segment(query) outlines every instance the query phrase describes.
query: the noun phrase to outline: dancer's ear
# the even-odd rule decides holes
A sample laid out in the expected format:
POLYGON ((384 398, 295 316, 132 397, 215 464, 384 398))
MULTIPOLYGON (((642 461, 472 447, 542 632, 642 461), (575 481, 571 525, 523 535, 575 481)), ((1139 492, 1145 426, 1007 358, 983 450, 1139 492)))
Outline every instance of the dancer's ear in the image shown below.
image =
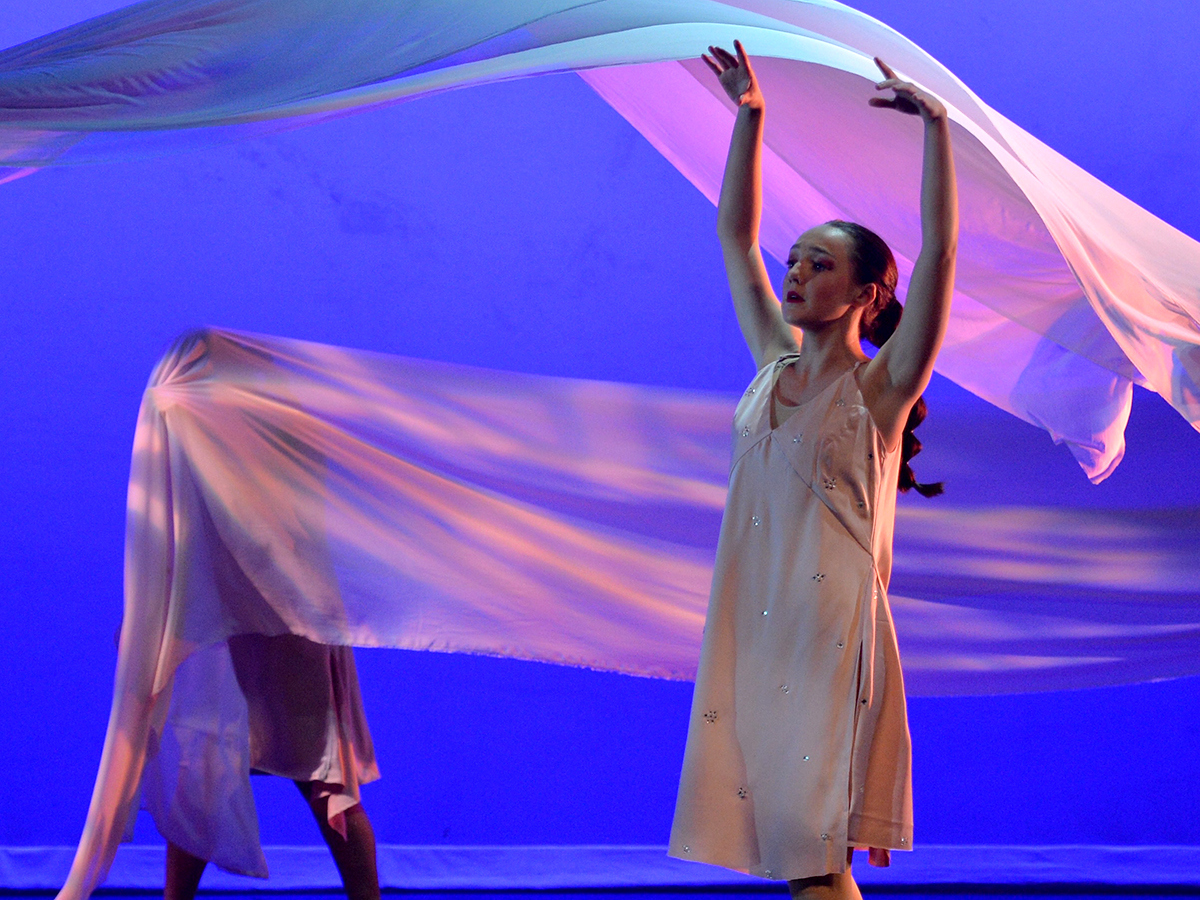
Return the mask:
POLYGON ((877 284, 872 283, 862 287, 855 299, 854 304, 867 309, 873 306, 877 301, 879 294, 879 288, 877 284))

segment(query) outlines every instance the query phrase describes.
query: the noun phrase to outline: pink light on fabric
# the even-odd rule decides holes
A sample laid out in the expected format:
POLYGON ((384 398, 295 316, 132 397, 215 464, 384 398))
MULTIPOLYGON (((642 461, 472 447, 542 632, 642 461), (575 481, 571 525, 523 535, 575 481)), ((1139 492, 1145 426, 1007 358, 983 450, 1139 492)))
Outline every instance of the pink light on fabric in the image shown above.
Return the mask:
MULTIPOLYGON (((162 831, 185 827, 222 867, 265 875, 245 766, 245 709, 222 647, 231 634, 293 632, 321 642, 494 654, 680 679, 693 674, 728 461, 729 399, 645 388, 494 373, 267 338, 208 332, 185 337, 160 364, 142 403, 130 479, 125 614, 110 725, 85 832, 63 898, 85 897, 104 877, 141 789, 162 831)), ((1101 481, 1119 463, 1134 381, 1160 392, 1192 425, 1200 425, 1200 246, 1071 164, 983 104, 945 68, 887 26, 829 0, 598 0, 435 0, 403 6, 381 0, 159 0, 142 3, 0 53, 0 163, 14 172, 52 164, 123 159, 311 122, 442 90, 574 69, 710 199, 715 199, 732 114, 694 58, 706 45, 741 39, 755 56, 771 105, 763 247, 779 257, 801 229, 833 216, 862 220, 892 243, 906 279, 919 243, 917 196, 921 136, 914 122, 868 109, 874 54, 945 100, 953 123, 963 216, 955 313, 938 369, 971 391, 1066 441, 1090 479, 1101 481)), ((972 693, 1086 686, 1194 673, 1200 666, 1196 586, 1195 515, 1130 520, 1066 511, 971 511, 943 508, 898 514, 896 560, 892 603, 912 693, 972 693), (1050 535, 1093 537, 1049 553, 1050 535)))
POLYGON ((442 0, 398 6, 389 0, 363 0, 349 9, 337 0, 158 0, 144 2, 0 53, 0 165, 24 168, 63 162, 129 158, 308 122, 439 91, 549 72, 577 71, 707 196, 714 200, 732 114, 696 57, 706 45, 741 39, 754 55, 771 105, 763 243, 777 257, 803 229, 833 215, 860 220, 880 233, 898 253, 903 285, 920 242, 916 189, 922 140, 914 122, 867 108, 876 54, 944 100, 953 123, 963 222, 955 307, 938 371, 995 405, 1041 427, 1069 447, 1091 480, 1103 480, 1121 460, 1133 382, 1161 393, 1192 425, 1200 427, 1200 245, 1099 182, 991 109, 926 52, 874 19, 829 0, 442 0))
MULTIPOLYGON (((317 642, 499 655, 681 680, 694 676, 728 471, 732 396, 501 372, 211 329, 183 336, 155 368, 138 416, 128 498, 125 611, 109 730, 85 830, 63 897, 85 897, 104 877, 140 793, 161 831, 233 871, 265 876, 250 785, 246 708, 224 642, 231 635, 296 633, 317 642)), ((1200 672, 1200 562, 1196 561, 1197 519, 1187 511, 1111 514, 1071 510, 960 509, 932 505, 899 509, 893 582, 920 593, 891 600, 911 694, 995 693, 1112 684, 1200 672)))

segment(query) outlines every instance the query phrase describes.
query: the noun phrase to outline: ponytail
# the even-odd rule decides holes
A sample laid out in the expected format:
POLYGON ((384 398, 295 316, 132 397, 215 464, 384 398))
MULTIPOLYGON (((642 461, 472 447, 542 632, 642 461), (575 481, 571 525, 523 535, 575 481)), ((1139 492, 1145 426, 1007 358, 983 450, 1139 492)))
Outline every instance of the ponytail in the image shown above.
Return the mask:
POLYGON ((922 450, 922 442, 915 436, 914 430, 927 416, 927 406, 922 396, 918 398, 910 409, 902 438, 901 453, 901 465, 898 482, 898 489, 903 492, 913 489, 926 498, 941 495, 944 491, 944 482, 918 483, 908 462, 922 450))
MULTIPOLYGON (((860 322, 860 337, 879 349, 892 336, 899 324, 904 309, 895 294, 898 276, 894 257, 887 245, 878 235, 861 225, 841 220, 834 220, 825 224, 838 229, 850 238, 852 263, 855 269, 855 280, 862 285, 873 284, 877 287, 876 299, 864 312, 860 322)), ((920 452, 923 446, 913 431, 927 416, 927 407, 923 397, 919 397, 909 411, 901 441, 901 464, 897 488, 903 493, 913 488, 924 497, 938 496, 944 492, 944 483, 918 483, 909 463, 911 459, 920 452)))

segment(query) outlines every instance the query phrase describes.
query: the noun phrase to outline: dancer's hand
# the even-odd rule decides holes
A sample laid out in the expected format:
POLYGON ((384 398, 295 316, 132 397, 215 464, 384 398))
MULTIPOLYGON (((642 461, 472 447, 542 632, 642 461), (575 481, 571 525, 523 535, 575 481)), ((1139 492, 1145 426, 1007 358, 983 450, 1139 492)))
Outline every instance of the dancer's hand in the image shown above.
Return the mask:
POLYGON ((926 124, 946 118, 946 109, 937 98, 921 90, 914 85, 898 78, 893 70, 877 56, 875 62, 886 79, 875 85, 877 91, 889 90, 895 91, 892 98, 874 97, 869 100, 870 106, 891 108, 908 115, 920 115, 926 124))
POLYGON ((708 51, 713 55, 702 54, 702 59, 717 76, 722 86, 730 98, 739 106, 748 106, 762 110, 765 104, 753 69, 741 43, 735 39, 734 46, 736 57, 720 47, 710 46, 708 51))

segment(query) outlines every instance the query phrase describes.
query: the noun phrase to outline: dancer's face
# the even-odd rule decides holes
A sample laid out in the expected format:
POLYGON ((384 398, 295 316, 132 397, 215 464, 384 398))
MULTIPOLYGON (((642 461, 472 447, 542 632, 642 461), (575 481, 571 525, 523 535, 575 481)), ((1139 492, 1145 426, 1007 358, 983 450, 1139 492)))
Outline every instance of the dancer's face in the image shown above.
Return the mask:
POLYGON ((860 286, 855 280, 851 258, 851 238, 838 228, 823 225, 805 232, 792 247, 788 259, 788 268, 783 282, 782 301, 783 318, 788 324, 799 327, 816 327, 836 321, 847 315, 852 315, 872 299, 873 286, 860 286))

